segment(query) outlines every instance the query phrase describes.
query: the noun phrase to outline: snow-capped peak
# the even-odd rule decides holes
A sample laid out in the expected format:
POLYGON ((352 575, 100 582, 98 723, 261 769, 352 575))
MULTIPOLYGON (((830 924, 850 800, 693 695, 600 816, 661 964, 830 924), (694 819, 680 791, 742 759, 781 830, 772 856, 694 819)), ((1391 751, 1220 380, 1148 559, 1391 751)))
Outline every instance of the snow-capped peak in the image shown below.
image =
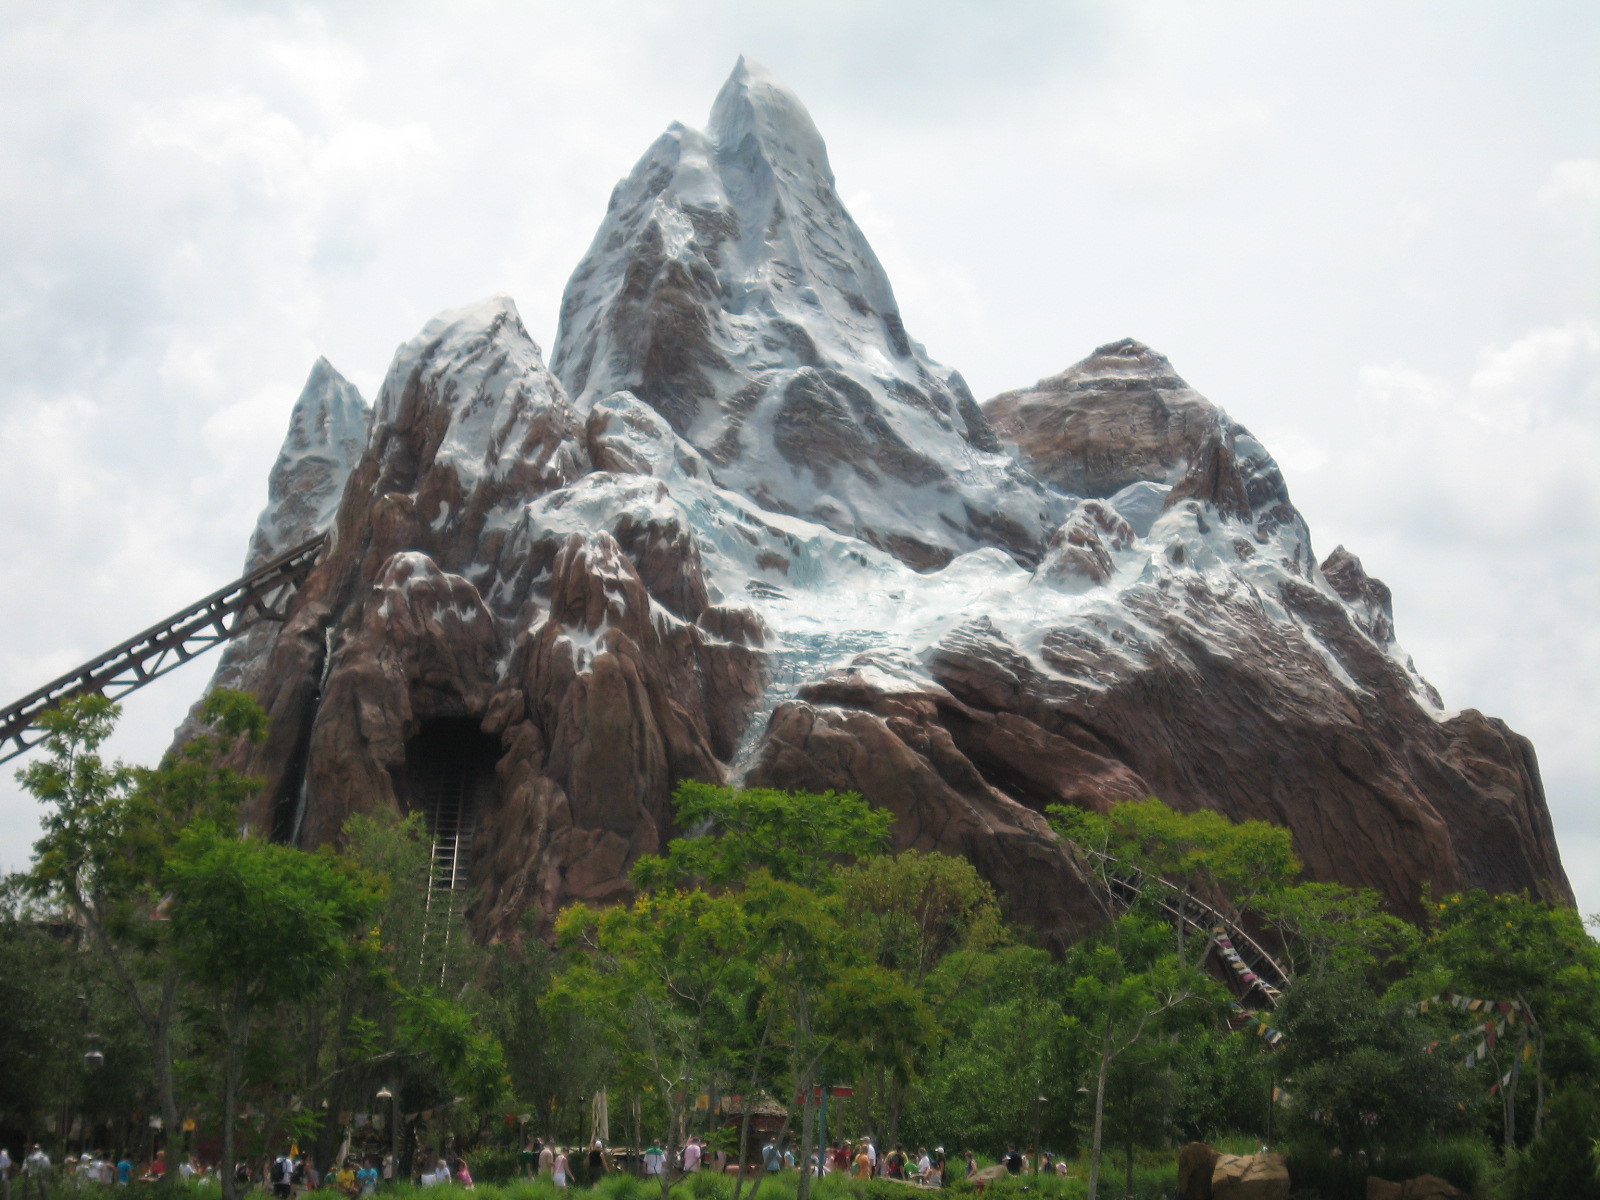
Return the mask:
POLYGON ((776 511, 799 516, 871 542, 923 570, 944 564, 955 554, 995 543, 1030 564, 1068 507, 999 452, 999 443, 959 375, 937 364, 906 334, 887 276, 835 190, 823 143, 800 101, 761 67, 742 59, 716 101, 706 134, 674 123, 615 190, 603 225, 567 287, 552 365, 580 412, 623 390, 651 406, 708 461, 718 483, 776 511))
POLYGON ((803 175, 832 187, 834 180, 823 139, 798 97, 764 67, 742 56, 714 102, 706 132, 725 158, 760 155, 777 169, 781 166, 803 167, 803 175))
POLYGON ((246 570, 252 570, 329 528, 348 477, 367 442, 372 410, 356 389, 323 357, 318 357, 292 410, 287 435, 268 479, 268 501, 258 520, 247 555, 246 570))

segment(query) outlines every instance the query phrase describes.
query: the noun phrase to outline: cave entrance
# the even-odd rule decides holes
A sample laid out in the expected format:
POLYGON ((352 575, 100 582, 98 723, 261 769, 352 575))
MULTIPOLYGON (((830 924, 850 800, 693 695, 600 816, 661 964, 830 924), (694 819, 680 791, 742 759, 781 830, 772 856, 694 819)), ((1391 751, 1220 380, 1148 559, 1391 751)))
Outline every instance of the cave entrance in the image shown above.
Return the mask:
POLYGON ((427 888, 424 944, 426 957, 441 956, 441 970, 452 930, 468 901, 470 853, 474 831, 479 819, 494 804, 496 789, 496 764, 502 752, 497 738, 484 734, 474 718, 445 718, 425 721, 406 745, 406 786, 403 792, 411 810, 423 813, 431 841, 431 868, 427 888))

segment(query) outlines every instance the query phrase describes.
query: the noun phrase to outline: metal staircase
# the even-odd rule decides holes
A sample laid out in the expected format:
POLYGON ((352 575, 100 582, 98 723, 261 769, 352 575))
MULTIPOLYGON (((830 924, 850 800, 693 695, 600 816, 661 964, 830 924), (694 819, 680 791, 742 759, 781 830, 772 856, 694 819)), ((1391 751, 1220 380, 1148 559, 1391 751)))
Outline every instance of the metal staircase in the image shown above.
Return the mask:
POLYGON ((431 863, 425 903, 421 964, 426 971, 437 965, 441 984, 446 983, 452 939, 463 926, 461 920, 471 899, 469 870, 475 826, 481 809, 491 801, 495 779, 492 759, 487 762, 463 751, 460 744, 447 739, 433 744, 424 761, 414 764, 415 798, 427 820, 431 841, 431 863))

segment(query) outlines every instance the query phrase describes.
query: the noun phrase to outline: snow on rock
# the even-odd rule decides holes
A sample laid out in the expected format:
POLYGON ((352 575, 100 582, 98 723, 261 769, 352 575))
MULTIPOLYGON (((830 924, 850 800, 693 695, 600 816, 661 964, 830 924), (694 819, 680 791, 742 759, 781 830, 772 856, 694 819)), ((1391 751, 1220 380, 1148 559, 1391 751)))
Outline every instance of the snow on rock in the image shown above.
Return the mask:
MULTIPOLYGON (((618 189, 596 240, 567 288, 553 371, 504 296, 442 314, 397 351, 336 511, 329 547, 282 622, 243 642, 233 679, 259 693, 273 718, 270 740, 244 765, 269 780, 248 819, 309 843, 334 839, 352 811, 425 806, 408 748, 427 721, 471 721, 497 750, 496 795, 473 844, 474 919, 485 936, 513 936, 524 910, 627 895, 629 865, 673 836, 671 790, 683 778, 860 791, 895 814, 895 846, 966 854, 1052 946, 1064 946, 1095 920, 1087 872, 1040 815, 1052 803, 1100 807, 1143 795, 1289 825, 1311 878, 1376 887, 1397 911, 1415 914, 1422 887, 1480 886, 1569 899, 1528 743, 1475 710, 1447 714, 1396 641, 1388 590, 1341 547, 1320 564, 1276 462, 1251 432, 1185 384, 1163 356, 1133 340, 1111 343, 1056 377, 988 402, 993 429, 959 380, 904 335, 887 279, 835 194, 823 143, 797 100, 761 69, 742 62, 717 100, 707 133, 672 126, 618 189), (1001 453, 997 427, 1023 465, 1001 453)), ((347 401, 329 368, 292 425, 286 482, 349 453, 347 401)), ((274 538, 325 520, 332 470, 298 511, 275 483, 274 538)))
MULTIPOLYGON (((330 528, 349 476, 367 444, 372 410, 356 389, 324 358, 317 359, 291 412, 288 432, 268 477, 268 497, 249 542, 243 571, 252 572, 330 528)), ((206 690, 239 687, 274 645, 279 629, 274 622, 258 622, 226 646, 206 690)), ((180 741, 194 733, 193 711, 177 732, 180 741)))
POLYGON ((614 192, 605 220, 567 287, 552 365, 582 411, 626 390, 653 408, 708 461, 716 481, 771 510, 800 516, 881 547, 921 570, 982 545, 997 545, 1032 564, 1067 507, 1007 458, 960 376, 934 362, 905 332, 888 278, 837 194, 822 139, 798 99, 764 69, 742 59, 715 102, 706 132, 672 124, 614 192))
POLYGON ((261 513, 250 542, 245 568, 247 573, 296 547, 330 526, 349 475, 367 442, 372 410, 356 389, 324 358, 318 358, 291 413, 288 433, 268 478, 268 503, 261 513))

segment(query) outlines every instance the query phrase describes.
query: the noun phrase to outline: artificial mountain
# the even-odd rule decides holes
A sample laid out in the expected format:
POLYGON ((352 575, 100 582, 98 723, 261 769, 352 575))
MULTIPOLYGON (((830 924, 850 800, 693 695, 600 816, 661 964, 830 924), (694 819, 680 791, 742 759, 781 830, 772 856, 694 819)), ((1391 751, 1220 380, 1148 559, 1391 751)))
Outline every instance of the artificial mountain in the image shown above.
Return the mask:
POLYGON ((568 284, 549 367, 510 300, 497 298, 439 316, 398 350, 370 414, 325 363, 312 373, 275 478, 312 461, 323 504, 276 486, 255 544, 285 545, 326 528, 331 540, 287 617, 229 653, 224 680, 257 692, 273 717, 270 739, 246 763, 269 782, 246 819, 306 845, 332 840, 355 811, 459 808, 473 836, 463 855, 484 937, 511 936, 523 911, 626 896, 629 864, 675 835, 669 794, 685 778, 788 788, 857 790, 895 815, 895 844, 966 855, 1051 945, 1065 945, 1093 921, 1089 872, 1043 817, 1051 803, 1098 807, 1141 796, 1288 825, 1311 878, 1374 886, 1398 912, 1416 917, 1424 888, 1519 890, 1570 903, 1530 743, 1477 710, 1447 712, 1396 641, 1387 589, 1341 547, 1320 563, 1275 462, 1251 433, 1185 384, 1162 356, 1132 340, 1106 345, 1060 375, 977 406, 963 381, 907 335, 885 274, 837 195, 822 139, 797 99, 763 70, 742 60, 717 99, 705 133, 673 124, 615 191, 600 231, 568 284))

